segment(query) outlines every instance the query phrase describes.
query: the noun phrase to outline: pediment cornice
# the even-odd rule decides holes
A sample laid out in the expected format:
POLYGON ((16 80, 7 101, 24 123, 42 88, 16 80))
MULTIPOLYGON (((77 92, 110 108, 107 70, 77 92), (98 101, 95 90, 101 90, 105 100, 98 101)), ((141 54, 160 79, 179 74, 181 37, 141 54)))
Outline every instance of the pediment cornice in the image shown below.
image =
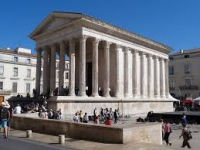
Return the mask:
POLYGON ((92 29, 106 33, 132 42, 151 48, 168 53, 172 51, 172 48, 169 47, 165 45, 150 39, 137 34, 121 28, 110 24, 100 20, 84 14, 78 13, 72 13, 56 12, 52 12, 35 30, 31 33, 29 37, 35 40, 36 37, 47 35, 52 33, 58 30, 60 30, 64 28, 68 28, 71 24, 76 25, 92 29))

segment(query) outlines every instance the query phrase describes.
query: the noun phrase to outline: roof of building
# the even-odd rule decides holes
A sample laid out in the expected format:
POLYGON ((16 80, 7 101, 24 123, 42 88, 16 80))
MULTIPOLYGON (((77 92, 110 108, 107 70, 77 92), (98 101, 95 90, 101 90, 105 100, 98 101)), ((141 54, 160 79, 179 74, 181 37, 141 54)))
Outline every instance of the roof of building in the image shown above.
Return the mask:
POLYGON ((200 48, 196 48, 196 49, 182 50, 181 50, 178 52, 170 54, 170 56, 184 55, 186 54, 199 53, 200 52, 200 48))
POLYGON ((88 20, 93 23, 96 24, 103 26, 108 29, 113 30, 116 32, 123 34, 130 37, 131 38, 135 39, 139 43, 141 44, 141 42, 145 43, 145 46, 150 47, 154 47, 159 48, 165 51, 170 52, 171 52, 172 48, 163 44, 160 43, 148 38, 142 36, 132 32, 113 25, 111 24, 100 20, 85 14, 80 13, 68 12, 63 12, 55 11, 51 13, 44 19, 44 21, 40 23, 38 27, 28 36, 31 38, 35 40, 35 36, 39 35, 40 34, 42 30, 44 30, 46 25, 51 22, 52 19, 57 17, 61 18, 60 17, 66 18, 70 16, 71 15, 76 19, 80 20, 82 19, 84 21, 88 20))
POLYGON ((36 58, 38 56, 35 54, 31 54, 27 53, 19 52, 15 49, 14 50, 10 49, 1 49, 0 47, 0 53, 3 53, 13 55, 18 55, 23 56, 36 58))

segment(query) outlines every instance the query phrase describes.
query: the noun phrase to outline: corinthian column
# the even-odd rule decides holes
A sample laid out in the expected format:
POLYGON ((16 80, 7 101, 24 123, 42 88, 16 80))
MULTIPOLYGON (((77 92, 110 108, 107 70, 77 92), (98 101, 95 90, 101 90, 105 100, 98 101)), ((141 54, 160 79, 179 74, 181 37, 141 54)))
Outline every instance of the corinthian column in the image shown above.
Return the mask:
POLYGON ((104 84, 104 88, 103 92, 105 97, 109 97, 110 96, 109 92, 110 80, 109 81, 110 77, 110 43, 106 41, 104 45, 104 52, 105 66, 105 77, 104 84))
POLYGON ((138 51, 134 50, 132 52, 132 73, 133 81, 132 79, 133 84, 132 82, 133 86, 132 84, 133 90, 133 97, 139 97, 140 95, 140 56, 138 51))
POLYGON ((86 89, 85 87, 86 83, 85 78, 86 80, 86 41, 87 37, 85 36, 81 36, 80 41, 80 51, 79 58, 80 56, 79 60, 80 59, 79 67, 80 71, 79 76, 79 95, 82 96, 86 96, 86 89))
POLYGON ((43 62, 44 60, 43 71, 43 93, 46 94, 47 92, 47 84, 48 80, 47 75, 47 71, 48 67, 47 69, 48 65, 48 52, 46 48, 44 51, 43 62))
POLYGON ((165 97, 165 72, 164 59, 160 59, 160 94, 162 98, 165 97))
POLYGON ((99 96, 98 91, 98 72, 99 74, 98 69, 98 52, 99 40, 97 39, 96 38, 93 42, 93 56, 92 60, 93 58, 92 63, 93 61, 92 70, 92 96, 96 97, 99 96))
POLYGON ((142 52, 141 55, 141 86, 142 84, 141 89, 141 96, 144 98, 148 97, 147 96, 147 65, 146 61, 147 63, 146 54, 142 52))
POLYGON ((116 84, 115 89, 116 87, 115 92, 115 97, 120 97, 120 80, 119 65, 119 45, 116 45, 115 48, 115 53, 116 51, 115 56, 116 56, 115 59, 116 69, 115 67, 116 71, 116 84))
POLYGON ((55 76, 56 68, 55 63, 56 65, 55 61, 56 63, 56 47, 57 46, 53 45, 51 47, 51 60, 50 75, 50 88, 51 96, 53 96, 53 92, 55 88, 55 76))
POLYGON ((147 81, 148 84, 148 97, 151 98, 154 96, 154 66, 153 62, 152 55, 148 54, 147 56, 148 60, 148 80, 147 78, 148 82, 147 81))
POLYGON ((154 73, 155 71, 155 77, 154 75, 155 79, 154 77, 155 82, 154 86, 155 88, 154 93, 155 91, 155 97, 158 98, 160 97, 160 71, 159 62, 159 58, 155 56, 154 62, 155 68, 154 73))
POLYGON ((71 39, 70 42, 70 73, 69 88, 69 96, 75 96, 75 43, 74 39, 71 39))
POLYGON ((169 77, 168 68, 168 64, 169 60, 167 59, 163 62, 165 62, 165 94, 167 99, 169 96, 169 77))
POLYGON ((129 57, 130 53, 129 48, 126 47, 124 51, 124 70, 125 68, 124 73, 124 96, 127 97, 131 97, 131 93, 130 93, 132 90, 132 86, 130 86, 130 81, 132 84, 132 80, 130 79, 132 79, 130 75, 131 70, 132 71, 131 69, 133 68, 130 68, 131 65, 129 61, 130 61, 129 57))
POLYGON ((41 49, 36 49, 37 53, 37 59, 36 74, 36 88, 37 94, 40 94, 40 89, 41 75, 41 49))
POLYGON ((65 63, 65 46, 64 42, 61 42, 60 45, 60 52, 59 67, 59 87, 62 87, 64 84, 64 77, 65 63))

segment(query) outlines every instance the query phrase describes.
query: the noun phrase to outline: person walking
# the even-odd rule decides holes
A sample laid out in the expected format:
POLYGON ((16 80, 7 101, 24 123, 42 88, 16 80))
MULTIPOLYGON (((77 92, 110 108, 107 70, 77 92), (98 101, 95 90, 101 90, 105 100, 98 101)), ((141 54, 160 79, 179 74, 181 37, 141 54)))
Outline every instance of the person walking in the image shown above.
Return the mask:
POLYGON ((180 139, 183 135, 183 142, 181 147, 184 148, 186 145, 190 150, 191 147, 189 141, 188 135, 190 131, 188 129, 186 125, 187 124, 182 124, 182 131, 180 136, 179 137, 180 139))
POLYGON ((116 109, 115 108, 114 115, 114 123, 117 123, 118 115, 118 113, 116 109))
POLYGON ((1 126, 3 127, 4 133, 4 138, 7 138, 8 136, 8 121, 10 118, 10 112, 8 108, 6 107, 6 103, 4 102, 2 102, 0 108, 0 116, 1 126))
POLYGON ((171 128, 171 126, 168 120, 166 120, 166 122, 164 130, 165 132, 164 137, 166 144, 171 146, 172 143, 169 143, 169 137, 172 131, 171 128))
POLYGON ((183 124, 187 125, 187 118, 185 113, 183 113, 182 120, 181 122, 183 126, 183 124))

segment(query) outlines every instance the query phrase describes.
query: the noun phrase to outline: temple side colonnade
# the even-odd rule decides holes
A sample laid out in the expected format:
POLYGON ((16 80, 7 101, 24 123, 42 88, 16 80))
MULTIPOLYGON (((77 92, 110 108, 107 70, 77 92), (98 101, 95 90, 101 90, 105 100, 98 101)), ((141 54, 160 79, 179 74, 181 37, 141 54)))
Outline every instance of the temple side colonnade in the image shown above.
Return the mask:
POLYGON ((41 91, 45 94, 50 92, 51 96, 48 102, 49 108, 60 109, 66 114, 73 114, 78 110, 92 114, 95 107, 98 109, 103 108, 107 108, 120 109, 125 114, 145 114, 149 111, 164 112, 173 111, 173 102, 177 101, 171 97, 169 93, 168 72, 168 54, 172 49, 165 45, 131 32, 102 21, 87 15, 79 13, 57 12, 52 12, 29 36, 36 42, 37 58, 36 81, 36 89, 38 93, 41 91), (57 85, 61 88, 65 85, 65 60, 69 58, 69 84, 68 86, 69 92, 68 96, 53 96, 53 91, 57 85), (59 58, 59 78, 56 80, 56 62, 59 58), (43 61, 43 70, 41 68, 43 61))
POLYGON ((68 53, 70 64, 69 93, 69 96, 75 96, 75 86, 79 89, 79 96, 87 96, 86 93, 86 48, 87 40, 91 43, 92 59, 91 57, 92 65, 92 90, 91 88, 92 93, 91 96, 95 97, 99 96, 99 75, 104 79, 103 84, 101 84, 103 91, 103 97, 107 97, 111 96, 116 97, 143 98, 168 98, 169 94, 168 77, 168 58, 158 56, 135 49, 94 37, 87 35, 81 35, 78 37, 72 37, 63 41, 59 41, 56 43, 52 43, 43 47, 39 47, 37 50, 37 62, 36 89, 39 93, 40 89, 41 77, 41 59, 43 58, 44 63, 43 70, 43 92, 46 93, 49 89, 51 94, 56 87, 55 85, 56 69, 55 65, 56 59, 56 51, 59 55, 59 87, 64 85, 65 58, 68 53), (111 62, 110 54, 114 54, 116 64, 113 70, 115 72, 110 72, 111 62), (103 62, 102 66, 104 66, 102 70, 100 70, 99 65, 99 51, 102 50, 103 52, 103 62), (115 78, 114 85, 112 89, 110 87, 111 78, 115 78), (78 79, 76 76, 75 66, 79 66, 78 79), (100 42, 103 49, 99 48, 100 42), (75 47, 79 47, 76 52, 75 47), (110 90, 112 91, 112 95, 110 95, 110 90), (79 62, 75 60, 78 58, 79 62), (122 68, 119 67, 123 64, 122 68), (76 80, 78 81, 76 85, 76 80))

